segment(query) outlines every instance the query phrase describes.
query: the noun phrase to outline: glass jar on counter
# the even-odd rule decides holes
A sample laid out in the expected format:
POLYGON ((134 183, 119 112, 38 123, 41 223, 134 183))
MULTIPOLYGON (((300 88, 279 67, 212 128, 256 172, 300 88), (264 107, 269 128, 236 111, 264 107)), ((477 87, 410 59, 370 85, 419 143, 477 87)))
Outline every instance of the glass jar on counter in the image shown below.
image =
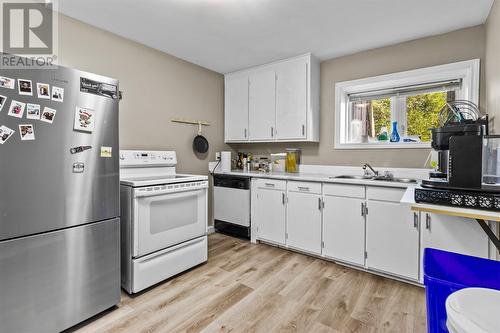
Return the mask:
POLYGON ((274 172, 285 172, 286 166, 285 168, 286 160, 286 153, 276 153, 270 155, 271 159, 271 171, 274 172))
POLYGON ((291 173, 298 173, 299 171, 299 167, 301 160, 301 150, 299 149, 293 149, 289 148, 291 149, 286 149, 286 161, 285 166, 286 172, 291 173))
POLYGON ((270 162, 268 158, 266 157, 261 157, 259 160, 259 167, 258 171, 265 172, 269 172, 270 170, 270 162))

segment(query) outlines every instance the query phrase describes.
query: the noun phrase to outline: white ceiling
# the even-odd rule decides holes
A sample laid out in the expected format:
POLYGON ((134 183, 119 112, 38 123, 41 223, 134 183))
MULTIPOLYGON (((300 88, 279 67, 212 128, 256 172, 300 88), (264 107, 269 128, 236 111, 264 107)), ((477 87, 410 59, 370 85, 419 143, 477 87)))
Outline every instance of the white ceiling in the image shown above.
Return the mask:
POLYGON ((60 12, 82 21, 218 72, 224 73, 304 53, 311 52, 322 60, 423 37, 438 34, 484 23, 494 0, 63 0, 58 2, 60 12))

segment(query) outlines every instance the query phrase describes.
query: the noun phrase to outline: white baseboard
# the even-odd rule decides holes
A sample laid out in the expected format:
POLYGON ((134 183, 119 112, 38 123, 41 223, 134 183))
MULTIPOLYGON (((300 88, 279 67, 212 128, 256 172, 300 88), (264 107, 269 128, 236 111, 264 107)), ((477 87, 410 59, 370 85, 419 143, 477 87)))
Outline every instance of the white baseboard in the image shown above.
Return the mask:
POLYGON ((214 226, 208 226, 208 234, 210 234, 215 233, 215 229, 214 226))

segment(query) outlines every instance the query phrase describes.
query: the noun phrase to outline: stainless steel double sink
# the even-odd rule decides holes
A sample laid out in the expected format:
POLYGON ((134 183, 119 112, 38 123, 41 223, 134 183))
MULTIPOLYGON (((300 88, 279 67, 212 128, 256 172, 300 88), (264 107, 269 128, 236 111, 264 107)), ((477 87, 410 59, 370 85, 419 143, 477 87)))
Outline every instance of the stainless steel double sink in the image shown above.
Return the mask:
POLYGON ((417 183, 416 179, 407 178, 389 177, 385 176, 367 175, 368 176, 360 175, 341 175, 339 176, 333 176, 328 178, 333 179, 352 179, 365 180, 386 181, 392 182, 409 183, 417 183))

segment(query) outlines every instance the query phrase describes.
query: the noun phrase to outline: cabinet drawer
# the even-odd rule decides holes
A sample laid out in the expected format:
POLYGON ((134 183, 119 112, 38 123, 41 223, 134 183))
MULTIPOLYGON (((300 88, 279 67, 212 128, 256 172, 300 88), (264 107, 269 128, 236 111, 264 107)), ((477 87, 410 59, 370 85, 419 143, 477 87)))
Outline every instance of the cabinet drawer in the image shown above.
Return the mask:
POLYGON ((324 194, 327 195, 338 196, 345 197, 358 198, 365 199, 365 186, 360 185, 338 184, 324 184, 324 194))
POLYGON ((288 190, 291 192, 297 192, 308 193, 321 194, 321 183, 311 182, 289 181, 288 184, 288 190))
POLYGON ((366 192, 367 199, 372 200, 386 201, 395 202, 399 203, 406 190, 405 188, 398 188, 378 187, 374 187, 368 186, 366 192))
POLYGON ((286 182, 285 180, 281 180, 271 179, 261 178, 263 179, 258 179, 255 181, 258 188, 263 188, 279 190, 286 190, 286 182))

